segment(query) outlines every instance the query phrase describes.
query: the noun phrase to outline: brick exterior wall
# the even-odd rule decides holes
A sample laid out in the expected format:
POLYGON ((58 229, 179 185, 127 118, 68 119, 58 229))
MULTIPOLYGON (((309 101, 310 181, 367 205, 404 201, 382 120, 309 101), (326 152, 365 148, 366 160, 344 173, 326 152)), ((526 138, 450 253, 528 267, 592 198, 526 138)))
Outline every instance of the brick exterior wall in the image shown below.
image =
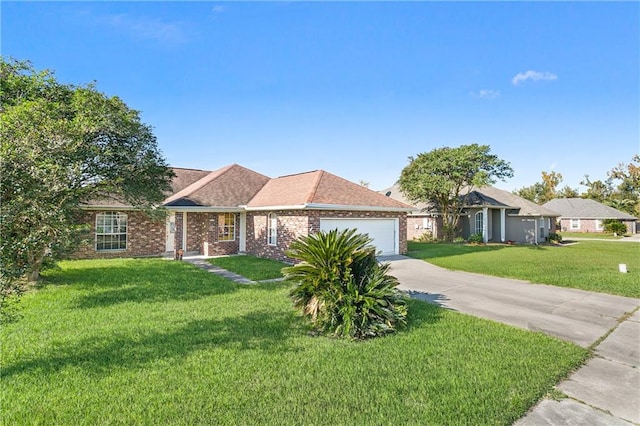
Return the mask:
POLYGON ((164 253, 166 245, 165 235, 166 231, 165 221, 161 219, 153 221, 146 213, 139 211, 120 211, 127 215, 127 246, 126 250, 113 251, 96 251, 96 215, 102 211, 83 211, 80 216, 80 222, 90 224, 90 232, 88 238, 71 257, 77 259, 106 258, 156 256, 164 253))
POLYGON ((430 233, 432 238, 437 239, 439 235, 439 231, 442 227, 442 216, 419 216, 407 215, 407 241, 420 239, 425 233, 430 233), (431 227, 426 229, 424 226, 424 219, 426 218, 430 219, 431 227))
MULTIPOLYGON (((278 218, 277 245, 272 247, 267 244, 267 217, 269 212, 247 212, 246 249, 247 253, 257 256, 291 262, 284 254, 292 241, 300 236, 319 231, 321 217, 341 218, 399 218, 399 253, 407 253, 407 217, 405 213, 380 212, 321 211, 315 210, 284 210, 275 212, 278 218)), ((166 254, 166 224, 164 220, 153 221, 142 211, 126 211, 128 222, 127 249, 119 251, 96 251, 95 242, 95 228, 97 211, 84 211, 80 221, 91 224, 90 242, 82 245, 72 258, 101 258, 159 256, 166 254)), ((185 217, 187 226, 186 252, 212 256, 237 254, 239 250, 240 218, 236 212, 235 240, 229 241, 218 241, 218 212, 175 212, 175 250, 182 248, 184 223, 185 217)))
MULTIPOLYGON (((571 229, 571 218, 560 218, 560 231, 571 232, 596 233, 600 233, 604 232, 603 229, 596 229, 597 221, 596 219, 579 219, 579 229, 571 229)), ((627 228, 627 233, 634 233, 634 225, 633 221, 622 221, 627 228)))
POLYGON ((271 246, 267 245, 267 220, 269 212, 248 212, 247 217, 247 238, 246 245, 247 253, 260 257, 270 258, 292 263, 292 259, 288 258, 285 253, 292 241, 300 236, 308 235, 320 231, 320 218, 399 218, 399 253, 407 253, 407 217, 405 213, 389 212, 327 211, 321 210, 284 210, 272 212, 276 214, 278 220, 277 231, 277 246, 271 246))
POLYGON ((175 212, 175 227, 176 227, 174 235, 174 246, 176 251, 180 249, 184 249, 183 244, 183 229, 184 215, 187 213, 179 212, 175 212))

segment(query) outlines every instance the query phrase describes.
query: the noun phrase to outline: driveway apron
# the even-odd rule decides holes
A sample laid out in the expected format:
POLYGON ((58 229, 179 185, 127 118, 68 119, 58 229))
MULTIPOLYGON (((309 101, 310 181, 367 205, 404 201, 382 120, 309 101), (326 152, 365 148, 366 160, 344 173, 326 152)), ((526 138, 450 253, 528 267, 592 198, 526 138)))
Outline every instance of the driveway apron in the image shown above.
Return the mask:
POLYGON ((540 284, 534 284, 524 281, 449 270, 432 265, 424 261, 403 256, 393 256, 380 259, 391 264, 390 273, 400 281, 399 288, 415 298, 434 303, 446 308, 537 332, 541 332, 594 350, 594 358, 556 387, 570 398, 559 401, 543 400, 516 424, 527 425, 640 424, 640 324, 639 315, 640 299, 617 296, 540 284))

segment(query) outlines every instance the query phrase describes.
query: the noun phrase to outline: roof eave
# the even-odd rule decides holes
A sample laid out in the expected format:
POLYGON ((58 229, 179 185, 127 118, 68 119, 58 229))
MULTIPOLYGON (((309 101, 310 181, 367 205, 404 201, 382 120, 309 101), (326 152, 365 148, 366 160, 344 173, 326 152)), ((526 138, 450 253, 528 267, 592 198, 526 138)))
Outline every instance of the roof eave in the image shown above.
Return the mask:
POLYGON ((410 212, 416 210, 413 208, 392 207, 378 206, 345 205, 312 203, 304 203, 306 204, 294 205, 282 205, 246 207, 246 211, 257 211, 280 210, 328 210, 351 211, 368 211, 391 212, 410 212))

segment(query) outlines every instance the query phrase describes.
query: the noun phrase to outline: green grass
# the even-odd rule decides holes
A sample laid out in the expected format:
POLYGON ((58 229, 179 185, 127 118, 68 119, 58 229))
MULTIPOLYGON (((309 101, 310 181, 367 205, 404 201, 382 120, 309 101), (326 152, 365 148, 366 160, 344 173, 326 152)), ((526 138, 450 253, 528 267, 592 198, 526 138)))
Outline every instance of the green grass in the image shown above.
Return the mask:
POLYGON ((562 236, 563 240, 570 240, 576 238, 590 238, 597 239, 618 240, 626 238, 619 235, 615 236, 611 233, 599 233, 591 232, 593 233, 579 232, 563 232, 557 233, 562 236))
POLYGON ((309 335, 307 323, 292 309, 288 295, 291 284, 285 281, 244 287, 184 263, 156 259, 126 260, 61 262, 61 270, 47 271, 45 285, 22 298, 22 319, 2 326, 0 424, 169 424, 182 425, 205 424, 511 424, 567 374, 587 359, 587 350, 553 338, 449 311, 412 299, 407 328, 393 336, 358 343, 309 335))
POLYGON ((448 269, 472 272, 496 276, 509 277, 541 283, 631 297, 640 297, 640 244, 600 241, 581 241, 575 244, 566 246, 544 245, 540 246, 520 245, 512 246, 493 244, 481 246, 435 243, 422 243, 410 242, 408 255, 448 269), (621 262, 627 265, 628 273, 619 273, 618 266, 621 262))
POLYGON ((221 257, 208 259, 208 262, 212 264, 245 277, 254 281, 269 280, 283 277, 281 270, 288 265, 282 262, 269 259, 255 257, 248 255, 236 256, 221 257))

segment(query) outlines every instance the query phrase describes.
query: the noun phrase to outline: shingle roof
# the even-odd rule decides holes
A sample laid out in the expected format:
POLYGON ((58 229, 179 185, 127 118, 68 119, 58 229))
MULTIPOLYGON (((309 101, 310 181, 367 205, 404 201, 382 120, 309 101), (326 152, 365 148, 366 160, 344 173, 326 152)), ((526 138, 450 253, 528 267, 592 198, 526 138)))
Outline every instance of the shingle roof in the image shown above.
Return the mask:
POLYGON ((554 210, 534 203, 508 191, 502 190, 492 186, 486 186, 478 188, 473 191, 482 195, 482 202, 477 204, 472 203, 475 199, 471 198, 470 206, 504 207, 514 209, 518 209, 517 216, 539 216, 556 217, 561 216, 554 210))
POLYGON ((197 206, 220 207, 231 207, 236 208, 247 203, 270 179, 263 175, 238 165, 234 164, 211 172, 190 184, 166 199, 163 204, 167 206, 197 206))
MULTIPOLYGON (((507 191, 496 188, 492 186, 487 186, 473 189, 469 194, 466 206, 471 207, 490 207, 505 208, 517 210, 516 215, 523 216, 541 216, 556 217, 560 215, 553 210, 543 207, 507 191)), ((398 184, 394 184, 396 185, 379 192, 383 194, 388 194, 389 197, 408 203, 408 201, 401 191, 398 184)), ((423 212, 435 212, 432 204, 426 203, 416 203, 414 213, 423 212)))
POLYGON ((250 209, 277 208, 334 208, 338 209, 347 208, 364 208, 372 210, 403 211, 411 210, 411 206, 381 194, 322 170, 318 170, 309 172, 284 176, 270 180, 246 206, 250 209))
POLYGON ((591 199, 575 198, 557 198, 545 203, 543 206, 559 212, 560 216, 567 218, 586 219, 612 219, 633 220, 637 219, 631 215, 591 199))
POLYGON ((171 194, 174 194, 182 190, 188 186, 210 174, 212 172, 204 170, 183 168, 173 167, 172 169, 175 175, 171 183, 171 194))

